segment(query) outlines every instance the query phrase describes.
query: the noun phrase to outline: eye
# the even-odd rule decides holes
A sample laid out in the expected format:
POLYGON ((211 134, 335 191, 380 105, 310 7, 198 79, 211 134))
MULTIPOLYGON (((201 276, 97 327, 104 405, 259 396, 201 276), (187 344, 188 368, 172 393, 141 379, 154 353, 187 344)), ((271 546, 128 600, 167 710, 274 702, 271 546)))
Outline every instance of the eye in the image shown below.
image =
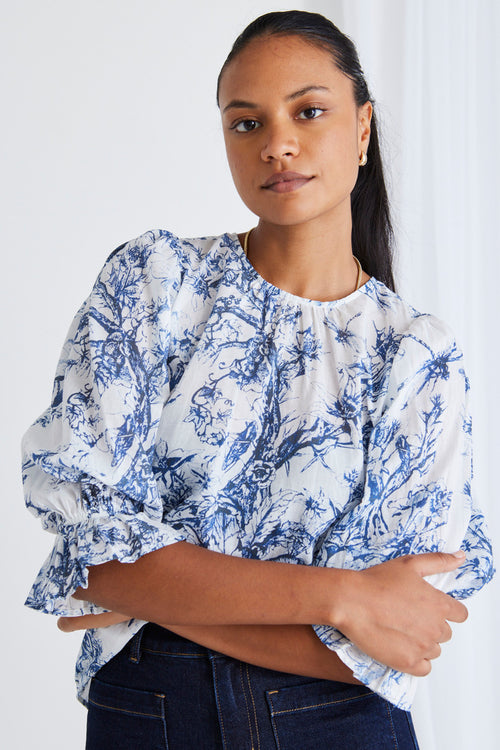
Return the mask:
POLYGON ((318 107, 307 107, 299 113, 298 118, 301 119, 306 119, 310 120, 312 119, 316 119, 321 116, 321 115, 325 110, 318 107))
POLYGON ((247 119, 238 122, 234 125, 233 125, 231 129, 237 132, 245 133, 250 132, 257 129, 261 125, 258 121, 251 119, 247 119))

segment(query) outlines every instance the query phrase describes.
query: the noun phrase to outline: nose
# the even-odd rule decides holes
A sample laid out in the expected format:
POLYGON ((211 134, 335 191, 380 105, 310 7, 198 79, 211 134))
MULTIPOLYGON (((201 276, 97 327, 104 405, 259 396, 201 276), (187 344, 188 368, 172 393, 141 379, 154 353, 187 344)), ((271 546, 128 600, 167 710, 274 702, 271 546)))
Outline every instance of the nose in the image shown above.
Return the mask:
POLYGON ((295 157, 299 152, 299 145, 297 139, 290 126, 282 125, 268 125, 266 128, 264 143, 261 150, 261 158, 267 162, 274 160, 279 160, 288 157, 295 157))

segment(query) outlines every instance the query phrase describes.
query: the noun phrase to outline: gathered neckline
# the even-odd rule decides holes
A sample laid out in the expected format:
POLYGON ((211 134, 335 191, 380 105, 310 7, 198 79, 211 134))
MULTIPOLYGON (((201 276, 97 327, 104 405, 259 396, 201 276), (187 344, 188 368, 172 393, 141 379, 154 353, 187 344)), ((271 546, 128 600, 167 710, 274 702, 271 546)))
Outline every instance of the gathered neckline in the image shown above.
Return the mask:
POLYGON ((368 281, 348 295, 336 300, 317 300, 293 294, 273 284, 265 279, 254 267, 247 257, 236 232, 232 232, 225 235, 230 241, 230 245, 237 254, 242 262, 245 269, 254 279, 260 283, 263 288, 267 288, 275 295, 279 295, 293 303, 300 305, 331 308, 332 307, 342 305, 349 301, 351 301, 361 294, 365 294, 365 290, 369 288, 375 281, 373 276, 368 281))

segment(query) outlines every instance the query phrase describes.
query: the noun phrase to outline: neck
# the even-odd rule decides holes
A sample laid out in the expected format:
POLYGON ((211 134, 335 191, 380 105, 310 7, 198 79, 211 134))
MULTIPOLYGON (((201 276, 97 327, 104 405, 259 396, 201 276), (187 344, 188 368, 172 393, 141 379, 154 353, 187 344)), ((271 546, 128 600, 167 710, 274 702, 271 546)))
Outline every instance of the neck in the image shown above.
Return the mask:
MULTIPOLYGON (((256 228, 252 231, 248 241, 248 258, 259 274, 273 285, 300 297, 322 301, 341 299, 354 291, 358 280, 358 269, 352 255, 351 238, 351 224, 350 219, 337 227, 306 223, 292 226, 282 226, 269 224, 261 220, 256 228)), ((360 282, 364 284, 368 277, 364 273, 360 282)))

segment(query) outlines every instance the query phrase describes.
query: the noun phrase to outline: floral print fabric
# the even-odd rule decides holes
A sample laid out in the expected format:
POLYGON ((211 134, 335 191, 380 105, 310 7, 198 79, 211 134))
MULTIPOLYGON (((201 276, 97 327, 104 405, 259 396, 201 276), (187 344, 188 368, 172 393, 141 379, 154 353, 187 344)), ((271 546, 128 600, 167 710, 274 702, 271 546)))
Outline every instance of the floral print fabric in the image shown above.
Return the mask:
MULTIPOLYGON (((481 513, 471 501, 471 423, 467 408, 468 384, 460 353, 449 330, 433 316, 419 314, 375 279, 341 301, 317 302, 297 297, 265 282, 247 260, 235 234, 184 241, 165 231, 154 231, 120 247, 108 259, 90 295, 73 322, 57 370, 52 403, 25 435, 23 472, 27 505, 56 537, 52 553, 40 571, 26 602, 30 607, 62 616, 103 611, 71 597, 78 586, 86 586, 88 567, 114 559, 129 563, 162 546, 183 540, 231 555, 300 564, 360 569, 409 552, 466 549, 467 561, 457 572, 432 578, 434 584, 460 598, 469 596, 493 575, 491 552, 481 513)), ((409 708, 417 680, 369 659, 333 627, 317 624, 316 633, 353 670, 356 677, 399 707, 409 708)), ((91 676, 122 647, 144 623, 134 620, 85 634, 77 666, 79 695, 85 701, 91 676)))

